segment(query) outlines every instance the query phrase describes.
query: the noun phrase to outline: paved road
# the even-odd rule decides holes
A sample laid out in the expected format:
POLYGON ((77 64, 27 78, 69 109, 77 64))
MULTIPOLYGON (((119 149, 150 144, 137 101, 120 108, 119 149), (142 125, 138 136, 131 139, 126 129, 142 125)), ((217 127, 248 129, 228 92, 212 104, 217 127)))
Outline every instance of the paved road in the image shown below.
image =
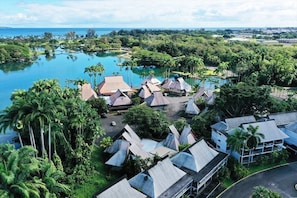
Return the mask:
POLYGON ((294 188, 294 186, 297 182, 297 163, 291 163, 291 164, 264 172, 257 174, 246 179, 240 182, 231 188, 223 194, 220 198, 249 198, 252 193, 254 187, 261 185, 279 193, 285 198, 290 198, 297 197, 297 192, 294 188))

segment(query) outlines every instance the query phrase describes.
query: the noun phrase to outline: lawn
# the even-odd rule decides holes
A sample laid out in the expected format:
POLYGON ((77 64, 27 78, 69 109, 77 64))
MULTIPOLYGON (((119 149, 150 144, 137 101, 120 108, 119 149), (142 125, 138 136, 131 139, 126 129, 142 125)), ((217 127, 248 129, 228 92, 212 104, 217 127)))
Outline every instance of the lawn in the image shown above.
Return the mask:
POLYGON ((109 171, 104 163, 104 160, 103 153, 102 149, 95 146, 93 147, 92 156, 92 163, 95 167, 97 174, 90 175, 86 180, 86 182, 80 185, 75 187, 75 189, 73 193, 73 197, 78 198, 92 197, 96 192, 98 192, 107 187, 113 183, 119 178, 121 177, 120 173, 114 172, 109 171))

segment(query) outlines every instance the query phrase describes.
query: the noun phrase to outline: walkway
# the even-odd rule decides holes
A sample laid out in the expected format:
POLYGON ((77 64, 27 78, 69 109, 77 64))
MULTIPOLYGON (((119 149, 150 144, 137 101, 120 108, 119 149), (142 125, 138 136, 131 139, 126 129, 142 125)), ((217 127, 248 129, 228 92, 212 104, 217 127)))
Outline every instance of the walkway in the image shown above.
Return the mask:
POLYGON ((245 198, 249 198, 252 193, 254 187, 261 185, 272 190, 281 194, 285 198, 290 198, 297 197, 297 192, 294 187, 297 182, 297 162, 288 165, 277 168, 257 174, 243 180, 225 192, 220 198, 227 198, 236 197, 245 198))

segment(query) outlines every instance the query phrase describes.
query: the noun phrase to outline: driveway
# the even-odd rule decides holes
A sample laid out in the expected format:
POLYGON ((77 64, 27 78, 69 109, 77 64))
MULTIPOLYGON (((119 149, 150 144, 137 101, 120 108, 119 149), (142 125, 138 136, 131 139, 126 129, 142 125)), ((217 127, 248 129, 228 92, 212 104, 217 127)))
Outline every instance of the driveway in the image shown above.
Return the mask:
POLYGON ((243 180, 228 190, 219 197, 222 198, 228 198, 237 197, 244 198, 248 198, 252 195, 253 188, 260 185, 270 189, 281 194, 285 198, 292 198, 297 197, 297 192, 294 187, 297 182, 297 162, 288 165, 269 170, 255 175, 243 180))

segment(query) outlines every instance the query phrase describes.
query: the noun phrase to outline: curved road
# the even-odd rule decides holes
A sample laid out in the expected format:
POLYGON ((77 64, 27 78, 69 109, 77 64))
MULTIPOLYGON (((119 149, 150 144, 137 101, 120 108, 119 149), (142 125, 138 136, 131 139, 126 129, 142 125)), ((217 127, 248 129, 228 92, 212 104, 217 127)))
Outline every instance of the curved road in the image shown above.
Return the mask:
POLYGON ((251 195, 254 187, 260 185, 270 189, 281 194, 285 198, 293 198, 293 197, 297 198, 297 192, 294 187, 297 182, 297 163, 291 163, 291 164, 273 169, 254 175, 243 180, 238 183, 229 189, 219 197, 222 198, 231 198, 236 197, 245 198, 249 198, 251 195))

